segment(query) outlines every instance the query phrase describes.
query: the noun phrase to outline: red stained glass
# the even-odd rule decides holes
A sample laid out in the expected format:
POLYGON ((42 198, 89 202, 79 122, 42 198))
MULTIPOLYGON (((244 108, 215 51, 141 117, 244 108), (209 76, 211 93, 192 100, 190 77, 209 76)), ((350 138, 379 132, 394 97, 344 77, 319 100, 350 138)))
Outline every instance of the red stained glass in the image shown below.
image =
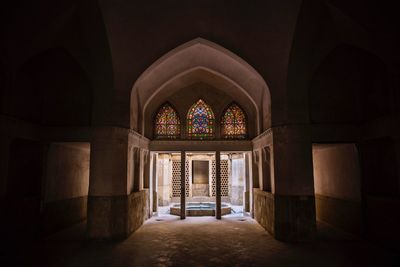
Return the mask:
POLYGON ((180 135, 180 120, 178 115, 176 111, 167 103, 162 106, 156 116, 155 123, 155 132, 156 138, 164 138, 175 139, 179 137, 180 135))
POLYGON ((247 133, 246 123, 246 119, 245 115, 243 111, 238 105, 233 103, 226 110, 222 118, 221 124, 222 130, 222 134, 223 138, 230 139, 241 139, 246 137, 247 133))
POLYGON ((210 106, 209 106, 200 98, 189 110, 187 116, 187 127, 188 137, 201 139, 212 138, 214 137, 214 114, 210 106))

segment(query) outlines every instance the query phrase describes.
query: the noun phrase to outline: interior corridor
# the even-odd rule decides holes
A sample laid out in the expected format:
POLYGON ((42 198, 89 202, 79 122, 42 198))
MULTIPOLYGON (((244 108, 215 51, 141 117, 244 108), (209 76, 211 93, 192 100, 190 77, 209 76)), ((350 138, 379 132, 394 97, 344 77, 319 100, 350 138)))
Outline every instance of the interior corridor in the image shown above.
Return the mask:
POLYGON ((399 266, 400 260, 399 255, 356 239, 341 232, 335 230, 327 225, 318 224, 318 234, 316 242, 295 243, 284 243, 276 240, 255 221, 249 217, 231 216, 217 220, 213 217, 187 217, 185 221, 176 216, 168 216, 153 217, 127 239, 121 242, 104 241, 100 242, 88 241, 84 235, 85 223, 80 224, 59 233, 43 241, 31 251, 30 257, 24 258, 29 261, 27 266, 35 265, 35 258, 41 266, 115 266, 252 266, 325 266, 399 266))

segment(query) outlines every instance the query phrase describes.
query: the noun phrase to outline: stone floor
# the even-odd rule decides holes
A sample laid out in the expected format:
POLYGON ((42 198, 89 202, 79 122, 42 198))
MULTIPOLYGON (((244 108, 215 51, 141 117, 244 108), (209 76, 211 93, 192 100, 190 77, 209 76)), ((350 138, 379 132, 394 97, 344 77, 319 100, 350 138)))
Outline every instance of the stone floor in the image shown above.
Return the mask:
POLYGON ((234 216, 217 220, 212 217, 189 217, 183 221, 174 216, 165 215, 151 218, 137 231, 126 240, 117 242, 103 241, 89 241, 85 239, 84 233, 85 223, 80 224, 59 233, 37 244, 22 256, 16 258, 13 266, 132 266, 229 266, 302 266, 306 267, 319 266, 400 266, 400 255, 396 253, 353 238, 337 232, 327 226, 320 226, 318 240, 314 242, 292 244, 276 241, 262 227, 249 217, 234 216))

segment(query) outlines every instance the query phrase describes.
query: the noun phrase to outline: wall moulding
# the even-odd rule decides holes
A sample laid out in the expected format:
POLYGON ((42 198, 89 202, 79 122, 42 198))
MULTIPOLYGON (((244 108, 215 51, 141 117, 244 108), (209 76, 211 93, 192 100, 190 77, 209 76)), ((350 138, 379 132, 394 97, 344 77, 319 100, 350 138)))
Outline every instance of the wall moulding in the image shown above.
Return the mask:
POLYGON ((259 149, 261 149, 266 146, 272 146, 273 142, 273 133, 272 128, 270 128, 268 129, 256 137, 252 140, 253 148, 254 150, 259 149))
POLYGON ((190 140, 178 140, 174 141, 160 140, 154 140, 150 142, 149 147, 151 151, 204 151, 252 151, 252 142, 247 140, 238 141, 236 140, 223 140, 225 141, 219 140, 202 141, 190 140))

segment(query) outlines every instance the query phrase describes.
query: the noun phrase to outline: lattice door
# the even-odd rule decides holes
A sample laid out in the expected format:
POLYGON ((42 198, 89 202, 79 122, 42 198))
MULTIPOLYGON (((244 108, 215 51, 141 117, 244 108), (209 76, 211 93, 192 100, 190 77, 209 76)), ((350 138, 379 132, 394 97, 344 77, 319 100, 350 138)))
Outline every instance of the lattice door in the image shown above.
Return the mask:
MULTIPOLYGON (((181 171, 181 161, 173 160, 172 163, 172 197, 180 197, 181 195, 180 189, 181 171)), ((186 160, 185 165, 185 193, 186 197, 189 197, 190 188, 189 187, 189 162, 190 161, 186 160)))
MULTIPOLYGON (((221 160, 220 173, 221 171, 221 196, 229 196, 229 164, 228 160, 221 160)), ((216 161, 212 159, 212 185, 211 183, 212 189, 211 196, 216 196, 216 161)))
POLYGON ((229 164, 228 160, 221 160, 221 167, 220 165, 221 171, 221 196, 225 196, 225 197, 229 196, 229 164))
POLYGON ((173 160, 172 163, 172 197, 180 197, 180 188, 181 170, 180 161, 173 160))
POLYGON ((211 179, 212 179, 211 187, 212 189, 211 196, 216 196, 216 161, 214 160, 212 160, 211 165, 212 163, 211 171, 212 175, 211 179))

